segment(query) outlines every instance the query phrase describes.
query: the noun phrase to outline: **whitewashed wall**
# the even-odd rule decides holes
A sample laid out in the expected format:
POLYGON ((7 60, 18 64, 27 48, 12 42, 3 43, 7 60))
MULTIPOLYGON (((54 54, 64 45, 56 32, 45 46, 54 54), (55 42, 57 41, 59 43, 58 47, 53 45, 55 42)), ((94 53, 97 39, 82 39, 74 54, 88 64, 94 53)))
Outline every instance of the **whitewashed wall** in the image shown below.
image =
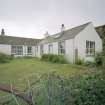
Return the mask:
POLYGON ((3 53, 10 55, 11 55, 11 45, 0 44, 0 52, 3 53))
MULTIPOLYGON (((0 44, 0 52, 10 55, 11 55, 11 45, 8 45, 0 44)), ((19 57, 24 56, 30 56, 28 55, 27 54, 27 46, 24 46, 23 44, 23 55, 15 55, 15 57, 18 57, 21 56, 19 57)), ((29 55, 35 57, 35 52, 36 54, 35 50, 35 46, 32 46, 32 55, 29 55)))
POLYGON ((48 49, 49 44, 44 44, 43 46, 43 50, 44 52, 42 53, 47 54, 49 53, 49 47, 48 49))
POLYGON ((35 57, 39 57, 39 51, 38 48, 37 50, 38 46, 35 46, 35 57))
POLYGON ((95 59, 91 57, 87 57, 86 54, 86 40, 93 41, 95 41, 95 48, 96 52, 101 52, 102 50, 102 41, 94 28, 93 24, 91 22, 88 26, 75 37, 75 48, 78 48, 78 54, 81 59, 88 60, 93 60, 95 59))
POLYGON ((38 45, 38 49, 37 51, 37 46, 35 46, 36 53, 36 57, 40 57, 39 58, 41 57, 40 52, 40 45, 38 45))
MULTIPOLYGON (((65 56, 68 61, 72 63, 73 63, 73 39, 68 39, 70 40, 65 40, 65 56)), ((50 44, 54 45, 53 46, 53 53, 51 54, 58 54, 58 42, 53 42, 53 43, 48 43, 43 45, 44 53, 44 54, 48 54, 49 52, 49 47, 48 49, 49 45, 50 44)))
POLYGON ((73 39, 68 39, 70 40, 65 40, 65 56, 67 60, 71 63, 73 63, 73 55, 74 57, 73 52, 73 39))
POLYGON ((27 56, 27 46, 24 46, 23 44, 23 56, 27 56))
POLYGON ((53 54, 58 54, 58 42, 54 42, 53 45, 53 54))
POLYGON ((52 54, 58 54, 58 42, 54 42, 52 43, 48 43, 43 45, 44 54, 48 54, 49 52, 49 44, 52 44, 53 46, 53 50, 52 54))
POLYGON ((32 57, 35 57, 36 53, 35 55, 36 52, 35 51, 35 46, 32 46, 32 57))

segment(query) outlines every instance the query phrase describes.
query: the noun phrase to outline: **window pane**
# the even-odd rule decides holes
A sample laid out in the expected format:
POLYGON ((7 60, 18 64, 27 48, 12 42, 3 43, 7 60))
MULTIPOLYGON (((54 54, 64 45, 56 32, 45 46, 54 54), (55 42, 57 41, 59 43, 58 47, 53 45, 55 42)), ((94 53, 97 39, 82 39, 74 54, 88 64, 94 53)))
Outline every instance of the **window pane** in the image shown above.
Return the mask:
POLYGON ((53 53, 53 45, 51 43, 49 46, 49 53, 53 53))
POLYGON ((23 51, 23 50, 22 46, 17 46, 16 51, 17 56, 18 55, 22 55, 23 51))
POLYGON ((86 41, 86 48, 89 48, 90 44, 89 45, 89 41, 86 41))
POLYGON ((86 41, 86 55, 92 56, 95 55, 95 42, 93 41, 86 41))
POLYGON ((11 49, 11 53, 16 53, 16 46, 12 46, 11 49))
POLYGON ((22 55, 23 53, 23 47, 21 46, 11 46, 11 54, 16 55, 22 55))
POLYGON ((27 52, 28 54, 32 54, 32 47, 30 46, 27 47, 27 52))
POLYGON ((58 43, 58 49, 59 47, 58 52, 60 54, 64 54, 65 52, 65 43, 66 42, 62 41, 58 43))

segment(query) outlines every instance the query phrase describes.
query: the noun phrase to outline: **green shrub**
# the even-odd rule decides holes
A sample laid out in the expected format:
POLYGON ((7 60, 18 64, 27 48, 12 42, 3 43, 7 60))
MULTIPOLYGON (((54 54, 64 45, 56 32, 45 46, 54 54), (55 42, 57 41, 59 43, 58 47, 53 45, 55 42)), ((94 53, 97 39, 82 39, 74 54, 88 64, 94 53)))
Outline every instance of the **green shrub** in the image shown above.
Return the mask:
POLYGON ((96 66, 102 66, 103 62, 103 57, 102 53, 97 53, 95 57, 95 62, 96 66))
POLYGON ((67 63, 67 61, 63 55, 58 55, 59 61, 61 63, 67 63))
POLYGON ((56 63, 60 63, 59 57, 60 56, 54 55, 51 61, 51 62, 56 63))
POLYGON ((44 54, 41 56, 41 60, 48 61, 49 57, 49 55, 48 54, 44 54))
POLYGON ((9 55, 3 54, 5 53, 0 53, 0 63, 4 63, 8 62, 13 59, 13 57, 9 55))
POLYGON ((71 93, 75 103, 75 105, 104 105, 105 103, 105 97, 104 99, 105 95, 105 80, 101 80, 97 78, 89 77, 87 78, 81 78, 77 79, 78 82, 75 81, 77 80, 70 82, 71 84, 71 93))
POLYGON ((65 59, 64 55, 60 55, 52 54, 43 54, 41 58, 41 59, 45 61, 49 61, 53 63, 67 63, 66 59, 65 59))
POLYGON ((83 63, 85 64, 83 65, 91 67, 95 67, 96 65, 94 61, 93 62, 91 61, 87 61, 83 63))
POLYGON ((53 54, 48 54, 48 61, 53 61, 53 58, 56 56, 53 54))
POLYGON ((105 57, 104 55, 103 62, 103 66, 105 69, 105 57))
POLYGON ((105 105, 105 80, 98 78, 99 75, 95 74, 94 72, 90 74, 78 75, 73 77, 67 78, 61 77, 54 72, 53 74, 50 73, 45 76, 42 77, 40 81, 37 85, 41 87, 39 88, 35 88, 35 97, 37 105, 42 105, 44 103, 46 105, 47 105, 49 101, 51 105, 105 105), (44 84, 44 86, 40 86, 40 84, 44 84), (53 100, 50 100, 51 98, 53 100), (41 82, 42 81, 44 82, 41 82), (49 98, 50 96, 50 99, 49 98))

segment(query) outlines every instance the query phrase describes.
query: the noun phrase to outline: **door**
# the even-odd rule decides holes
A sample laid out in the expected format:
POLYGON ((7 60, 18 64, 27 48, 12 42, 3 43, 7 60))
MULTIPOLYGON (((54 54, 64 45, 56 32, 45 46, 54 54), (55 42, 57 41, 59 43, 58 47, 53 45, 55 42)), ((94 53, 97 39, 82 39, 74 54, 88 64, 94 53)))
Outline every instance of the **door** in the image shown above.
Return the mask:
POLYGON ((75 63, 78 59, 78 49, 75 49, 75 63))

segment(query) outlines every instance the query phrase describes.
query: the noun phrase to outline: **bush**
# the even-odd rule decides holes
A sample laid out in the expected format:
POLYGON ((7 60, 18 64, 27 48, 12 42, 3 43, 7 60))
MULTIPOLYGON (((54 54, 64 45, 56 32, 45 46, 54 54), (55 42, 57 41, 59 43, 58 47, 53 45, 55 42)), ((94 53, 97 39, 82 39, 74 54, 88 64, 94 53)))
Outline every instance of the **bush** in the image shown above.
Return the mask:
POLYGON ((59 60, 58 56, 53 56, 52 59, 48 60, 51 62, 55 63, 59 62, 59 60))
POLYGON ((85 62, 84 63, 85 66, 95 67, 96 66, 95 62, 89 61, 87 61, 85 62))
POLYGON ((78 58, 75 63, 75 64, 80 65, 82 65, 83 64, 83 60, 82 60, 78 58))
POLYGON ((8 62, 13 59, 13 57, 9 55, 3 54, 5 53, 0 53, 0 63, 4 63, 8 62))
POLYGON ((37 83, 38 86, 40 86, 40 88, 35 88, 35 97, 37 105, 43 105, 41 104, 48 105, 48 102, 50 102, 50 105, 105 105, 105 80, 102 78, 98 78, 100 74, 97 75, 97 73, 93 72, 90 74, 79 75, 72 77, 65 78, 58 75, 54 71, 51 75, 51 71, 49 74, 44 74, 46 75, 42 77, 44 78, 41 78, 40 82, 37 83), (45 86, 43 86, 39 84, 43 84, 45 86), (53 100, 50 100, 51 99, 53 100))
POLYGON ((105 98, 104 100, 105 94, 105 80, 99 80, 101 79, 91 77, 91 78, 90 77, 86 78, 79 78, 77 81, 79 82, 74 81, 73 83, 73 81, 69 83, 72 83, 71 93, 74 99, 75 105, 104 105, 105 103, 105 98))
POLYGON ((49 59, 48 54, 44 54, 41 56, 41 60, 48 61, 49 59))
POLYGON ((53 63, 67 63, 66 59, 65 59, 64 55, 60 55, 50 54, 43 54, 41 58, 41 59, 45 61, 49 61, 53 63))
POLYGON ((48 61, 53 61, 53 58, 56 56, 53 54, 48 54, 48 61))
POLYGON ((96 66, 102 66, 103 62, 103 57, 102 53, 97 53, 95 57, 95 62, 96 66))
POLYGON ((67 61, 63 55, 58 55, 59 62, 62 63, 67 63, 67 61))
POLYGON ((103 66, 105 69, 105 56, 103 59, 103 66))

